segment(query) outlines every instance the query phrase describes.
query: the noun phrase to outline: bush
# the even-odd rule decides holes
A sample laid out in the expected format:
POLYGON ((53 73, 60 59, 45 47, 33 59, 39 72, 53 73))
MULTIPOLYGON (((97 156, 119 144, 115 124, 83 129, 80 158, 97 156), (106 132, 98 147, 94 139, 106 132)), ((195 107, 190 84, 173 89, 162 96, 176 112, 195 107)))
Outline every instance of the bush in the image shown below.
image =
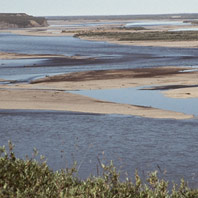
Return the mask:
POLYGON ((4 146, 0 148, 0 197, 3 198, 72 198, 198 198, 198 190, 190 189, 182 179, 180 186, 173 184, 172 190, 169 193, 168 188, 169 183, 166 181, 158 179, 157 175, 157 171, 152 173, 148 176, 147 183, 143 184, 137 172, 135 175, 135 183, 131 182, 127 177, 125 181, 121 182, 119 178, 119 173, 114 166, 112 162, 108 165, 100 164, 103 170, 102 176, 96 177, 90 177, 85 180, 81 180, 75 176, 76 170, 76 164, 74 164, 72 168, 55 172, 51 171, 43 159, 39 160, 25 158, 25 160, 16 158, 16 157, 13 151, 13 147, 12 143, 9 143, 9 152, 7 153, 4 146))

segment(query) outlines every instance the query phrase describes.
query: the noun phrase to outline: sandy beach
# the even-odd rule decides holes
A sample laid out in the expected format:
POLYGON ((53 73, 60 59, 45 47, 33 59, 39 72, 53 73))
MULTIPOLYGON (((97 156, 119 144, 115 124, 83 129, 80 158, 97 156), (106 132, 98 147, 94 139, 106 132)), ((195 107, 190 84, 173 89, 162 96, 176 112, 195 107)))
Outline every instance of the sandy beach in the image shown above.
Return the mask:
POLYGON ((198 75, 198 71, 192 72, 185 72, 186 67, 161 67, 159 68, 136 69, 126 70, 94 71, 84 72, 80 72, 54 76, 36 80, 29 84, 0 85, 0 109, 28 109, 51 110, 70 111, 90 113, 109 114, 119 114, 140 116, 154 118, 188 119, 194 117, 191 115, 186 115, 182 113, 175 112, 152 108, 146 107, 114 103, 106 101, 100 101, 96 99, 87 97, 77 94, 66 93, 66 91, 71 90, 94 89, 106 89, 117 88, 136 87, 146 85, 154 86, 155 85, 172 86, 172 89, 165 92, 168 97, 175 97, 176 92, 178 97, 197 97, 198 88, 196 87, 192 88, 191 86, 196 84, 196 80, 198 75), (178 84, 183 86, 175 92, 174 86, 176 89, 178 84), (190 85, 189 88, 181 88, 185 85, 190 85))

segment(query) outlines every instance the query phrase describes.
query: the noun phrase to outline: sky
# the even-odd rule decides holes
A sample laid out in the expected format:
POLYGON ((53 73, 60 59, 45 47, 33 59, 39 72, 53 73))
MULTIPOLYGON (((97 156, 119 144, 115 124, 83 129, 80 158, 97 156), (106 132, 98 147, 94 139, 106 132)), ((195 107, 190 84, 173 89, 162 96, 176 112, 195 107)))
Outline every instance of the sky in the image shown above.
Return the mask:
POLYGON ((145 14, 151 14, 186 13, 198 13, 198 0, 0 0, 0 13, 25 13, 36 16, 56 16, 93 15, 122 15, 145 14))

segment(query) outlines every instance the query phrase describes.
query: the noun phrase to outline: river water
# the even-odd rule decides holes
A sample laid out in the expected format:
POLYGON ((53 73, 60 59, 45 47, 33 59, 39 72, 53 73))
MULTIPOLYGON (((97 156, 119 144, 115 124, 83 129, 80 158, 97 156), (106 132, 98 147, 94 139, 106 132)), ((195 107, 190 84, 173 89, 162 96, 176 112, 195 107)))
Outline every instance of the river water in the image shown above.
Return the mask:
MULTIPOLYGON (((98 163, 97 158, 107 161, 113 160, 116 166, 124 173, 127 172, 131 177, 134 173, 136 168, 144 178, 148 171, 157 170, 166 178, 177 182, 183 177, 188 181, 192 187, 197 186, 198 179, 198 171, 196 165, 198 161, 198 155, 197 151, 198 147, 198 119, 180 121, 168 119, 150 119, 132 116, 114 115, 103 115, 50 111, 0 110, 0 145, 6 145, 8 140, 12 140, 16 146, 15 150, 17 155, 24 158, 26 154, 31 155, 33 148, 36 147, 41 153, 47 157, 49 166, 55 170, 71 165, 73 161, 78 160, 79 176, 85 178, 91 173, 96 174, 97 166, 98 163)), ((185 66, 196 66, 198 61, 198 51, 195 49, 124 46, 111 44, 104 42, 99 42, 83 41, 76 38, 68 37, 44 37, 22 36, 4 33, 0 35, 0 51, 35 54, 62 54, 70 56, 77 55, 88 57, 92 57, 102 60, 98 63, 80 66, 76 64, 66 65, 59 66, 55 64, 50 66, 37 67, 39 64, 50 60, 42 59, 28 59, 24 61, 0 60, 0 78, 27 81, 45 75, 76 71, 102 69, 113 69, 164 66, 168 65, 185 66)))
POLYGON ((151 107, 156 108, 188 114, 193 115, 198 118, 198 98, 173 98, 165 97, 163 93, 164 92, 162 92, 158 90, 149 90, 143 89, 146 87, 136 87, 134 88, 129 88, 113 89, 91 90, 86 90, 70 91, 71 93, 75 93, 83 95, 101 100, 106 101, 125 104, 130 104, 134 105, 151 107))
POLYGON ((93 64, 87 64, 81 65, 74 63, 59 66, 55 64, 50 66, 46 67, 45 63, 43 67, 37 65, 42 62, 49 62, 45 59, 36 60, 34 59, 29 59, 25 61, 0 60, 0 78, 14 80, 20 80, 20 78, 27 81, 31 79, 47 75, 51 75, 63 73, 88 70, 107 69, 116 69, 148 67, 163 66, 196 66, 198 62, 198 53, 197 49, 174 48, 158 47, 147 47, 129 46, 110 44, 106 42, 93 42, 71 37, 57 37, 25 36, 3 33, 0 36, 0 51, 16 53, 37 54, 54 54, 72 56, 77 56, 96 58, 97 61, 93 64))
POLYGON ((0 145, 7 144, 7 140, 12 140, 16 146, 15 148, 17 156, 23 157, 27 154, 31 154, 35 146, 40 152, 47 157, 49 166, 56 170, 71 165, 74 159, 78 161, 79 175, 83 178, 87 177, 90 173, 96 174, 97 166, 98 162, 97 157, 107 162, 112 159, 122 173, 128 172, 129 176, 133 176, 135 170, 137 169, 141 175, 146 176, 147 171, 152 171, 157 169, 163 177, 177 182, 183 177, 189 181, 192 186, 197 185, 197 178, 198 174, 197 165, 198 160, 197 147, 198 137, 197 132, 198 124, 198 120, 182 120, 182 121, 162 119, 151 119, 132 116, 112 115, 102 115, 75 113, 68 112, 36 111, 25 111, 1 110, 0 113, 0 145), (165 175, 162 174, 166 171, 165 175))

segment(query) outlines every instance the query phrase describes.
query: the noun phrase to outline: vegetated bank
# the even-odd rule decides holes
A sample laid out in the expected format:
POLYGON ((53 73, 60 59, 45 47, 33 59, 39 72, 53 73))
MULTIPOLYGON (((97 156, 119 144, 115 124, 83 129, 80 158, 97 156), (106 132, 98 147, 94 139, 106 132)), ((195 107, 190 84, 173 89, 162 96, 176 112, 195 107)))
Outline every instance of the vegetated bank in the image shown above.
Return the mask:
POLYGON ((43 27, 48 26, 47 21, 44 17, 36 17, 28 15, 24 13, 0 13, 0 29, 20 28, 40 27, 43 27))
POLYGON ((119 32, 97 31, 85 31, 87 32, 83 32, 73 35, 76 37, 92 38, 103 39, 111 39, 119 41, 197 41, 198 39, 198 33, 195 31, 180 31, 176 32, 164 31, 158 31, 138 32, 119 32))
POLYGON ((181 180, 181 185, 171 184, 172 187, 169 186, 169 182, 166 181, 157 177, 157 172, 150 173, 147 178, 147 182, 143 182, 137 173, 135 173, 135 178, 133 183, 128 177, 124 181, 120 181, 119 177, 119 173, 114 166, 112 162, 108 165, 106 165, 99 161, 100 166, 103 171, 101 175, 96 177, 91 176, 85 180, 82 180, 77 177, 76 164, 69 168, 55 172, 50 169, 42 157, 36 161, 37 151, 34 151, 35 158, 29 159, 27 156, 25 160, 16 157, 13 151, 13 145, 9 141, 9 150, 7 153, 4 147, 0 147, 0 197, 5 198, 35 198, 33 197, 42 198, 198 198, 198 189, 192 189, 188 187, 184 180, 181 180))

